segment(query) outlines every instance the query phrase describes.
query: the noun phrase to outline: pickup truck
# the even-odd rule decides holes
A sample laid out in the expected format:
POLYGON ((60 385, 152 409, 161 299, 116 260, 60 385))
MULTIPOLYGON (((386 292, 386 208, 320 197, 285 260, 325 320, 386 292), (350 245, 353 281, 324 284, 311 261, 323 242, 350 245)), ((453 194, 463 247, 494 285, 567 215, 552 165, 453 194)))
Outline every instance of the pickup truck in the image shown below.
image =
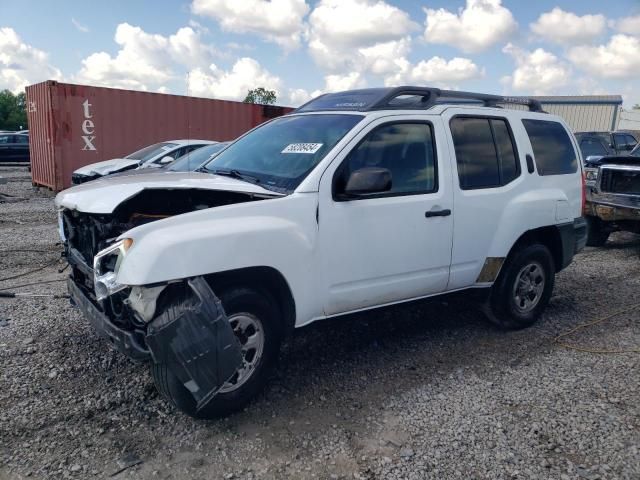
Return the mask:
POLYGON ((626 156, 589 156, 585 161, 585 171, 587 191, 586 195, 585 216, 588 227, 587 245, 596 247, 604 245, 613 231, 625 231, 640 233, 640 144, 626 156))
POLYGON ((356 90, 322 95, 285 116, 267 122, 240 137, 197 172, 162 173, 101 179, 63 191, 56 197, 61 235, 71 270, 68 285, 71 298, 98 331, 119 350, 132 358, 149 362, 156 385, 164 397, 189 415, 211 419, 242 408, 264 387, 277 358, 281 340, 294 329, 316 321, 460 291, 466 291, 493 322, 502 328, 515 329, 530 326, 542 316, 552 294, 556 273, 567 267, 586 241, 586 226, 582 216, 584 188, 581 158, 576 140, 561 118, 543 112, 538 101, 420 87, 400 87, 356 90), (512 102, 528 110, 500 108, 512 102))

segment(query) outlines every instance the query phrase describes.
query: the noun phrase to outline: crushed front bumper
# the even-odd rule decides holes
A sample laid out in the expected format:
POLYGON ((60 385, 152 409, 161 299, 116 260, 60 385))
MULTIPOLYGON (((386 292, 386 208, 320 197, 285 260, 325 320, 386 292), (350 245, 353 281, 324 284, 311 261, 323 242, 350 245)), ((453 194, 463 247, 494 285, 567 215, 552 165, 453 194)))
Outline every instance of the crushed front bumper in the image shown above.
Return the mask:
POLYGON ((130 331, 122 329, 113 323, 104 313, 100 311, 81 289, 80 289, 70 277, 67 281, 68 289, 72 303, 78 307, 90 322, 95 330, 103 337, 108 339, 118 351, 137 361, 145 361, 151 358, 150 353, 144 342, 144 332, 140 331, 130 331))

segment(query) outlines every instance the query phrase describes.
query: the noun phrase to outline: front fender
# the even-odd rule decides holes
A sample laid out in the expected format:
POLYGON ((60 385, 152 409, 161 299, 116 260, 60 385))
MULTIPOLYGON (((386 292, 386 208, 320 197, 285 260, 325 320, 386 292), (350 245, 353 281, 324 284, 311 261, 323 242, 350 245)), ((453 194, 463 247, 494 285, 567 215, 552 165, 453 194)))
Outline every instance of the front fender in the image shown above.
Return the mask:
POLYGON ((269 266, 281 271, 288 270, 302 262, 306 265, 314 249, 317 226, 315 222, 315 199, 309 198, 316 195, 302 194, 279 199, 264 200, 197 211, 148 224, 128 231, 121 236, 134 239, 133 244, 121 264, 117 277, 117 282, 126 285, 144 285, 254 266, 269 266))
POLYGON ((317 229, 316 215, 317 193, 306 193, 197 211, 144 225, 128 231, 120 237, 133 238, 133 244, 121 262, 116 281, 124 285, 146 285, 250 267, 270 267, 280 272, 290 286, 296 305, 312 303, 317 286, 313 283, 317 275, 312 274, 315 264, 317 229))

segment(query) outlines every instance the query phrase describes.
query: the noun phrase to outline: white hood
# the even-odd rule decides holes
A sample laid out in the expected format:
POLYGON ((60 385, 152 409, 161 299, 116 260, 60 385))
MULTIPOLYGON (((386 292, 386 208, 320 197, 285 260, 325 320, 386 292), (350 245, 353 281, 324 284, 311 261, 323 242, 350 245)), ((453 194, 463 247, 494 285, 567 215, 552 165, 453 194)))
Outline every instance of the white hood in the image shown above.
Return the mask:
POLYGON ((118 158, 95 163, 82 167, 74 171, 73 174, 77 174, 87 176, 93 176, 97 175, 104 176, 121 170, 124 168, 130 167, 134 165, 138 165, 139 161, 133 159, 118 158))
POLYGON ((59 193, 55 200, 56 206, 87 213, 106 214, 112 213, 119 204, 146 189, 194 189, 241 192, 269 196, 281 196, 281 194, 268 190, 256 185, 235 179, 211 174, 192 172, 164 172, 150 173, 146 175, 108 177, 72 187, 59 193))

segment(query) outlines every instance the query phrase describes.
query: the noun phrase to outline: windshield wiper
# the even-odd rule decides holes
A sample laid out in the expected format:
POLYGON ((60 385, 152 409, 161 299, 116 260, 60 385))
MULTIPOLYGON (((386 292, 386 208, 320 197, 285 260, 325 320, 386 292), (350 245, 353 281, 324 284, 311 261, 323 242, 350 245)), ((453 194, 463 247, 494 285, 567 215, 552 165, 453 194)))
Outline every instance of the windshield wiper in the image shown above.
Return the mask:
POLYGON ((214 174, 223 176, 227 176, 233 178, 256 184, 261 183, 261 180, 257 177, 242 173, 235 169, 225 170, 218 169, 212 170, 205 169, 206 172, 214 174))

